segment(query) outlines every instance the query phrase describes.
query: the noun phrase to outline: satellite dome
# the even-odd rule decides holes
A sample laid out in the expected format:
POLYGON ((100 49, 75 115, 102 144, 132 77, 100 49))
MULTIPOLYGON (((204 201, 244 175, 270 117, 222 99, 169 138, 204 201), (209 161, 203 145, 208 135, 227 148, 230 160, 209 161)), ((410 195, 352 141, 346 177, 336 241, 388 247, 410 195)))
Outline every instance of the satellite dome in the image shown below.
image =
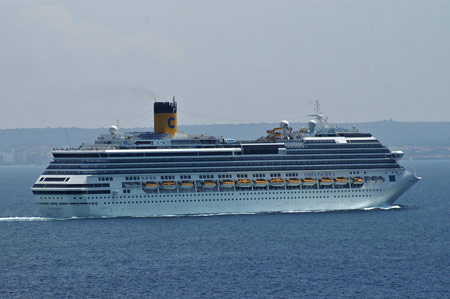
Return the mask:
POLYGON ((111 126, 110 125, 109 131, 111 135, 116 135, 118 131, 118 130, 117 126, 113 126, 115 125, 111 126))
POLYGON ((310 120, 308 123, 308 128, 310 133, 314 133, 316 128, 317 124, 315 120, 310 120))
POLYGON ((280 128, 287 129, 289 128, 289 122, 286 120, 282 120, 280 123, 280 128))

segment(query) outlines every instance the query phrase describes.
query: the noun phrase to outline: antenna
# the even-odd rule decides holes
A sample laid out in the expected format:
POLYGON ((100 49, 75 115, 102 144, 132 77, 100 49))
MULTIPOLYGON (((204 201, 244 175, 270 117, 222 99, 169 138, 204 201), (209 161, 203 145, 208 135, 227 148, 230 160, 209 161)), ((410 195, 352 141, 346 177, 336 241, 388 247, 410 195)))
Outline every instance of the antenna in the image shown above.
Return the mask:
POLYGON ((316 99, 315 104, 316 102, 315 113, 317 115, 321 114, 320 113, 320 104, 318 99, 316 99))
POLYGON ((117 119, 117 128, 119 129, 120 128, 119 125, 119 119, 117 119))

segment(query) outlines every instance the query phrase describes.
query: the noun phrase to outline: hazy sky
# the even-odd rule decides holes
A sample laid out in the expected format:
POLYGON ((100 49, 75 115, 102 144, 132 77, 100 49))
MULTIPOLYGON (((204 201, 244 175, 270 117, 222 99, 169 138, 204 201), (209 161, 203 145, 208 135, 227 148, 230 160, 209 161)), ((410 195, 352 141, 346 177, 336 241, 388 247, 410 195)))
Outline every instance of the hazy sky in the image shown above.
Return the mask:
POLYGON ((180 124, 260 122, 283 120, 306 121, 305 115, 312 112, 314 100, 319 98, 324 113, 334 122, 357 122, 390 119, 401 121, 450 121, 450 1, 374 0, 366 1, 234 0, 88 1, 40 1, 0 0, 0 128, 50 127, 107 127, 118 120, 124 127, 153 126, 152 107, 154 100, 170 100, 174 94, 178 100, 180 124))

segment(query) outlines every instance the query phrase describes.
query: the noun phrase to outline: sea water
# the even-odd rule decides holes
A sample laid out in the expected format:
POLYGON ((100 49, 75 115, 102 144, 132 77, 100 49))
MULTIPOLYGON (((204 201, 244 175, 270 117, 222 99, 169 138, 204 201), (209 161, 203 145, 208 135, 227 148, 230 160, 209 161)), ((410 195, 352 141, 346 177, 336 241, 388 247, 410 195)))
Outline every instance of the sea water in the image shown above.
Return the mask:
POLYGON ((45 167, 0 167, 0 298, 205 298, 298 298, 302 297, 437 298, 450 297, 450 161, 416 161, 417 174, 424 178, 404 194, 392 208, 336 212, 284 213, 189 217, 123 218, 89 219, 55 219, 42 217, 33 200, 30 187, 45 167))

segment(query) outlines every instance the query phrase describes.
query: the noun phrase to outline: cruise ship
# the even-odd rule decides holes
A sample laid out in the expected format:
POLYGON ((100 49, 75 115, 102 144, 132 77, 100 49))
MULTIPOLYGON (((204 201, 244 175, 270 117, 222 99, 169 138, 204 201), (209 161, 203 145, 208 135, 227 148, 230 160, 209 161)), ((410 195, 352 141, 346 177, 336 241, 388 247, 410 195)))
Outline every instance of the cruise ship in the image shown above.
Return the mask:
POLYGON ((91 144, 83 144, 78 148, 56 149, 52 150, 53 160, 31 188, 41 213, 49 217, 110 217, 187 215, 348 210, 391 206, 396 199, 420 179, 406 170, 397 162, 404 156, 402 151, 391 151, 373 136, 354 129, 344 129, 331 124, 320 112, 318 107, 306 127, 296 130, 290 127, 289 121, 281 121, 279 127, 268 130, 264 136, 255 140, 239 140, 200 135, 190 135, 177 131, 177 104, 174 98, 172 102, 154 102, 154 132, 131 132, 120 134, 116 126, 110 127, 109 132, 100 136, 91 144))

